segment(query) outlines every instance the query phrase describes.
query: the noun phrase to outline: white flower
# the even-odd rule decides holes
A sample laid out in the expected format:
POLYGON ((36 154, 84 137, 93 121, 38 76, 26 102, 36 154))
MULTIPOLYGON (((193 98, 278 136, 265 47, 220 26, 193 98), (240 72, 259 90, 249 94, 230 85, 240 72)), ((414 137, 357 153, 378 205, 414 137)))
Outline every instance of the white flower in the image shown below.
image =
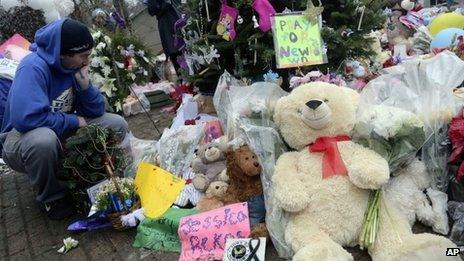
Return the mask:
POLYGON ((119 112, 117 111, 122 111, 122 106, 120 101, 117 101, 115 104, 116 111, 119 112))
POLYGON ((124 64, 119 62, 115 62, 118 68, 123 69, 124 68, 124 64))
POLYGON ((117 80, 114 78, 108 78, 110 79, 105 79, 105 80, 101 86, 100 84, 100 90, 104 92, 107 97, 113 97, 114 91, 117 91, 117 89, 114 83, 117 80))
POLYGON ((117 89, 114 83, 117 80, 114 78, 107 78, 102 76, 98 73, 93 73, 91 74, 92 82, 96 83, 94 84, 99 87, 100 91, 104 92, 107 97, 112 97, 113 95, 113 91, 116 91, 117 89))
POLYGON ((91 59, 91 63, 90 66, 96 68, 100 67, 103 68, 106 66, 106 62, 110 61, 109 60, 109 58, 104 56, 96 56, 91 59))
POLYGON ((136 78, 136 75, 133 73, 129 73, 128 76, 133 80, 137 79, 136 78))
POLYGON ((110 66, 104 66, 102 69, 102 71, 104 75, 104 77, 107 77, 111 74, 112 70, 110 66))
POLYGON ((92 34, 92 38, 95 39, 100 38, 102 34, 101 31, 96 31, 96 32, 92 34))
POLYGON ((61 253, 65 254, 66 253, 77 246, 79 243, 78 241, 70 237, 69 237, 63 240, 63 242, 64 246, 59 249, 58 252, 61 253))
POLYGON ((106 46, 106 43, 102 42, 99 42, 95 48, 97 51, 101 51, 102 49, 106 48, 107 44, 106 46))
POLYGON ((111 38, 105 35, 104 38, 105 41, 109 46, 112 42, 111 38))
POLYGON ((102 62, 101 57, 94 57, 91 59, 90 66, 96 68, 100 67, 100 65, 102 62))
POLYGON ((386 139, 393 137, 405 126, 416 127, 422 128, 424 124, 418 117, 417 115, 409 111, 394 107, 382 105, 375 105, 370 108, 365 110, 365 113, 360 116, 358 126, 362 126, 360 135, 369 135, 370 132, 374 132, 386 139))

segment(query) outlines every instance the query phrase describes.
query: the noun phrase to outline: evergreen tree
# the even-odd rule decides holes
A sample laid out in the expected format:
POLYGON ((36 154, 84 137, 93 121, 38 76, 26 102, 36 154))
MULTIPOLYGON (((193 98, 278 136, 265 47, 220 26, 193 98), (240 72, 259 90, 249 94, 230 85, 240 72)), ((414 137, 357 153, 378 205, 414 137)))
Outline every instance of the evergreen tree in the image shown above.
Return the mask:
MULTIPOLYGON (((221 1, 206 0, 189 0, 183 7, 182 13, 186 16, 186 26, 178 30, 178 36, 185 39, 187 43, 183 49, 184 53, 191 55, 203 55, 202 48, 206 50, 214 46, 221 58, 213 59, 211 63, 195 64, 193 72, 186 69, 181 70, 182 78, 200 88, 202 92, 213 92, 216 86, 220 75, 226 70, 238 78, 246 78, 252 81, 263 81, 263 76, 269 69, 277 72, 286 79, 294 73, 295 69, 276 69, 274 45, 272 31, 263 32, 254 26, 253 16, 260 20, 259 14, 252 7, 254 0, 227 0, 228 5, 238 10, 239 16, 235 22, 236 38, 227 42, 216 30, 221 11, 221 1), (207 10, 209 14, 210 21, 207 20, 207 10), (208 8, 204 5, 206 1, 208 8)), ((364 37, 374 29, 382 28, 384 21, 382 14, 383 0, 321 0, 324 8, 322 37, 327 46, 328 64, 316 67, 325 70, 336 70, 346 58, 368 57, 373 54, 370 46, 371 40, 364 37), (361 13, 361 6, 365 6, 361 28, 357 31, 361 13)), ((307 4, 307 0, 268 0, 278 14, 286 8, 295 11, 305 11, 307 4)), ((313 66, 306 69, 314 69, 313 66)))
POLYGON ((324 41, 327 45, 327 54, 329 63, 318 67, 333 71, 343 67, 343 61, 349 59, 368 58, 374 55, 371 46, 374 40, 366 36, 372 31, 383 28, 385 21, 385 17, 382 12, 386 4, 381 0, 322 0, 324 11, 322 14, 324 23, 323 24, 322 36, 324 41), (363 6, 366 8, 362 12, 363 6))

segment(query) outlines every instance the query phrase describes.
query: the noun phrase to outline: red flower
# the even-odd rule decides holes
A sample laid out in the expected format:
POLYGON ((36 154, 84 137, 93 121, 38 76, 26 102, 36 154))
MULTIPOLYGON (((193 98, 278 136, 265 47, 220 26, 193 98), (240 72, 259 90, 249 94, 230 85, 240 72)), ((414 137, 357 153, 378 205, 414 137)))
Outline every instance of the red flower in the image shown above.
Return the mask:
POLYGON ((187 119, 186 121, 185 119, 184 125, 196 125, 196 120, 194 119, 187 119))
POLYGON ((193 91, 193 87, 191 85, 187 84, 181 84, 174 87, 170 94, 171 98, 175 101, 175 105, 172 109, 171 111, 175 113, 182 103, 182 98, 183 94, 190 94, 194 95, 197 94, 193 91))
POLYGON ((463 157, 464 147, 464 119, 461 112, 460 116, 452 119, 449 130, 449 137, 452 144, 452 152, 448 159, 448 163, 461 164, 459 169, 456 177, 459 182, 464 178, 464 165, 462 161, 463 157))
POLYGON ((395 62, 393 58, 392 56, 390 59, 388 59, 385 63, 384 61, 383 68, 387 68, 390 67, 395 66, 395 62))
POLYGON ((457 46, 459 51, 462 52, 464 52, 464 36, 460 35, 462 36, 458 36, 457 40, 458 42, 457 46))

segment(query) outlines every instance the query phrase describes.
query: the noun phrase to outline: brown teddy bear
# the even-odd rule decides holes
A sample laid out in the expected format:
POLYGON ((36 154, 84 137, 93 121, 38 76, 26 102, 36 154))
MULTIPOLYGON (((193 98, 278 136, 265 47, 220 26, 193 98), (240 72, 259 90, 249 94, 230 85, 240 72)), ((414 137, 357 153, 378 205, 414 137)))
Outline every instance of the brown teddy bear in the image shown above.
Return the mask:
POLYGON ((229 184, 224 201, 225 205, 240 202, 247 202, 249 211, 250 225, 252 229, 251 233, 251 237, 268 237, 269 234, 264 222, 265 216, 265 209, 262 185, 260 177, 262 170, 262 168, 255 153, 246 145, 244 145, 235 150, 230 149, 225 152, 227 167, 227 174, 229 177, 229 184))
POLYGON ((223 199, 226 194, 229 185, 225 182, 221 181, 215 181, 211 183, 206 191, 205 196, 198 202, 197 207, 200 212, 204 212, 219 208, 224 206, 223 199))

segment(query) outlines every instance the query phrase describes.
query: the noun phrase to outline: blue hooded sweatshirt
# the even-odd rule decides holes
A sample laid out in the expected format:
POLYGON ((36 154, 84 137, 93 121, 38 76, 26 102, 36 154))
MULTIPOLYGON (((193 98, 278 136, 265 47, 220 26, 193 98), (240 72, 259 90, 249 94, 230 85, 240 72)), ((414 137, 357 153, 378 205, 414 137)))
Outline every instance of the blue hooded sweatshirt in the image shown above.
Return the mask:
POLYGON ((82 90, 76 81, 74 75, 79 70, 71 70, 62 67, 60 58, 61 32, 62 25, 65 20, 58 20, 38 30, 35 36, 35 42, 31 47, 32 53, 25 57, 18 66, 8 97, 2 128, 2 132, 8 132, 13 128, 22 133, 41 127, 51 128, 60 138, 78 128, 79 124, 78 115, 83 117, 94 118, 104 115, 105 110, 104 99, 98 89, 91 85, 86 90, 82 90))

